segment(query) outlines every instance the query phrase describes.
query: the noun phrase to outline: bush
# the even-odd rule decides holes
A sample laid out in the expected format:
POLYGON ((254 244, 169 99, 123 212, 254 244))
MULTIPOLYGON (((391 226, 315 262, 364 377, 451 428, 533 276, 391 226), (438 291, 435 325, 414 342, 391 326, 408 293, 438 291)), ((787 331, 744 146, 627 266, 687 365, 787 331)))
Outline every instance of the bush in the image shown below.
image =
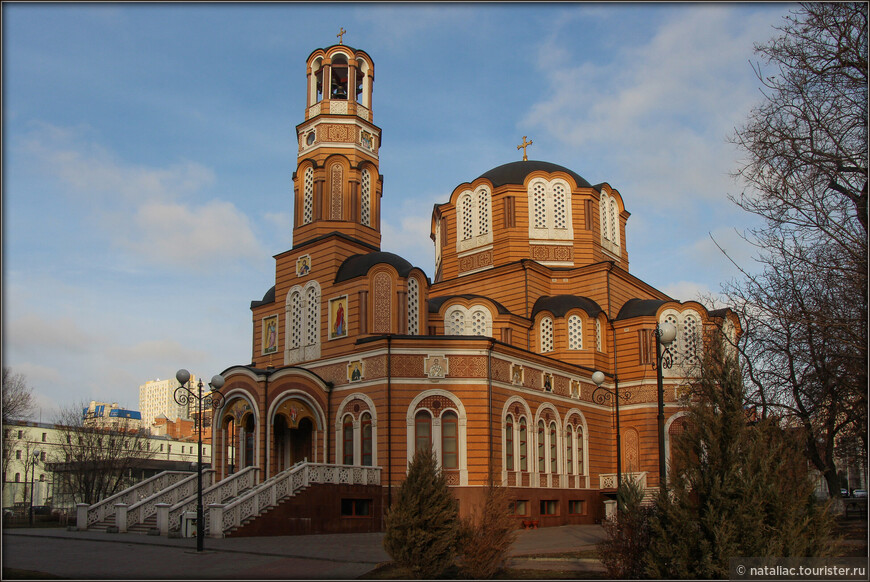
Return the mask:
POLYGON ((617 491, 618 510, 614 518, 603 523, 606 537, 597 547, 600 559, 605 569, 605 577, 612 579, 635 579, 644 578, 646 565, 645 555, 650 541, 650 524, 651 508, 642 506, 644 492, 640 485, 631 479, 622 481, 617 491))
POLYGON ((461 520, 459 532, 459 543, 460 565, 462 573, 474 579, 490 579, 504 567, 508 552, 516 536, 516 523, 510 512, 510 502, 505 489, 492 485, 487 488, 485 501, 482 508, 474 511, 473 515, 461 520))
POLYGON ((413 577, 420 579, 437 578, 453 565, 455 558, 459 523, 457 502, 447 487, 446 478, 439 469, 434 452, 430 447, 416 452, 410 464, 406 478, 399 488, 396 501, 387 513, 384 547, 394 562, 408 570, 413 577))

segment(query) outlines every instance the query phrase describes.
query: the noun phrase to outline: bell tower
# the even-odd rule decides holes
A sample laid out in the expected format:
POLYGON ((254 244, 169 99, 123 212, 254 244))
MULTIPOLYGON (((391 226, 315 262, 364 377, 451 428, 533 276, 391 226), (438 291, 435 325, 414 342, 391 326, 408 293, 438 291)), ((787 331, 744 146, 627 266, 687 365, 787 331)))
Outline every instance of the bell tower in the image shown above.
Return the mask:
POLYGON ((307 71, 305 120, 297 126, 298 149, 297 168, 294 174, 294 219, 293 242, 294 247, 322 236, 336 232, 380 249, 380 204, 382 189, 378 153, 381 140, 381 129, 373 124, 372 99, 374 68, 372 58, 367 53, 342 44, 343 28, 339 35, 339 44, 313 51, 307 59, 307 71))

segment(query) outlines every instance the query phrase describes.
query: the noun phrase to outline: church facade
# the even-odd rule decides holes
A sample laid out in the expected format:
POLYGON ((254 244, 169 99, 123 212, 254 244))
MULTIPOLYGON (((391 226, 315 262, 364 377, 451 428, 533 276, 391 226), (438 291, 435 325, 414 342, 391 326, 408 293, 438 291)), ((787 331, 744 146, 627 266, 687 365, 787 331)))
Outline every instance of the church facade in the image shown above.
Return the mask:
MULTIPOLYGON (((686 364, 699 357, 701 332, 710 325, 735 331, 739 323, 729 310, 709 312, 699 303, 676 301, 630 274, 625 232, 629 215, 620 192, 607 183, 593 185, 567 167, 526 159, 501 165, 458 185, 432 212, 430 236, 434 244, 434 278, 401 257, 381 250, 381 203, 388 199, 379 170, 380 128, 374 124, 374 63, 367 53, 340 43, 309 54, 304 88, 307 98, 304 120, 297 126, 298 156, 293 181, 293 248, 276 256, 275 285, 252 304, 252 361, 224 371, 223 406, 215 412, 213 465, 220 479, 249 466, 259 467, 265 480, 301 461, 380 468, 379 500, 351 500, 379 510, 388 507, 416 449, 431 444, 464 515, 473 509, 490 481, 508 488, 517 520, 535 521, 542 526, 596 522, 603 518, 605 494, 614 492, 617 469, 652 489, 659 486, 657 404, 654 328, 658 322, 671 321, 679 331, 675 346, 686 364), (591 379, 598 370, 605 375, 600 388, 591 379)), ((665 435, 679 431, 681 365, 664 372, 665 435)))

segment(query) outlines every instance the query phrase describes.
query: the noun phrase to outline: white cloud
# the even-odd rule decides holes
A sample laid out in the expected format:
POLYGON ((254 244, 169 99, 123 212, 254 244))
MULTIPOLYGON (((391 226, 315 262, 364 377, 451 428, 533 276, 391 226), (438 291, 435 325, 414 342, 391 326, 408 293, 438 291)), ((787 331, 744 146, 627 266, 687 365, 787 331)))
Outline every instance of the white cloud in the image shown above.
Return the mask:
POLYGON ((90 131, 85 127, 59 127, 39 122, 35 129, 23 141, 23 151, 31 156, 41 170, 71 187, 76 197, 85 197, 89 214, 109 236, 115 247, 130 251, 149 264, 201 270, 239 260, 259 259, 265 254, 248 217, 232 203, 215 199, 200 203, 182 201, 198 194, 216 182, 212 169, 194 162, 184 161, 163 167, 156 167, 127 163, 99 144, 87 138, 90 131))
POLYGON ((12 318, 5 327, 5 333, 6 341, 22 350, 45 351, 71 353, 81 353, 85 351, 85 347, 97 340, 96 336, 87 332, 75 321, 68 317, 60 317, 50 320, 38 315, 30 314, 12 318))

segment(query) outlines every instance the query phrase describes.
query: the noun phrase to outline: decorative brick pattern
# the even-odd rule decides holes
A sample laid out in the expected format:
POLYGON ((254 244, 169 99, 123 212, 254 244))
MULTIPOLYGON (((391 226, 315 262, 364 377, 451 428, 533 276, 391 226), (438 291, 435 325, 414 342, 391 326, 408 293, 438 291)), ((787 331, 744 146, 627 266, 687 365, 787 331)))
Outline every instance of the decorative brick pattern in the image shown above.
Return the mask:
POLYGON ((347 404, 343 412, 348 412, 352 415, 355 420, 359 420, 359 419, 363 413, 370 410, 368 403, 363 400, 359 398, 355 398, 347 404))
POLYGON ((479 378, 483 378, 487 376, 487 360, 486 356, 450 356, 450 366, 449 377, 479 378))
POLYGON ((530 245, 530 257, 534 260, 542 262, 551 261, 573 261, 573 247, 569 246, 549 245, 530 245))
POLYGON ((503 382, 510 382, 510 363, 504 360, 494 358, 492 364, 492 373, 494 381, 503 382))
POLYGON ((444 471, 444 475, 446 476, 447 486, 459 486, 460 484, 459 473, 455 471, 444 471))
POLYGON ((338 164, 334 164, 331 168, 331 220, 341 220, 342 216, 342 197, 343 175, 343 168, 338 164))
POLYGON ((423 370, 423 365, 424 355, 394 355, 392 358, 392 373, 393 377, 413 378, 422 378, 427 376, 423 370))
POLYGON ((341 385, 348 384, 347 373, 347 363, 340 363, 316 368, 311 368, 311 371, 321 377, 325 381, 334 383, 336 385, 341 385))
POLYGON ((365 358, 364 361, 367 379, 371 379, 382 378, 386 376, 386 356, 376 356, 378 357, 365 358))
POLYGON ((438 395, 434 395, 425 398, 418 403, 416 410, 424 409, 424 408, 434 412, 436 416, 439 416, 441 411, 447 408, 455 408, 455 406, 448 398, 438 395))
POLYGON ((318 128, 318 138, 323 141, 346 143, 356 143, 356 130, 355 126, 344 124, 321 124, 318 128))
POLYGON ((465 272, 490 266, 493 264, 493 256, 492 249, 475 254, 466 256, 459 259, 459 272, 461 273, 465 272))
POLYGON ((391 319, 392 307, 391 303, 392 295, 392 282, 388 273, 380 272, 375 275, 373 279, 373 307, 374 311, 373 316, 374 323, 373 328, 373 333, 390 333, 391 329, 391 319))
POLYGON ((570 382, 569 378, 561 376, 554 376, 553 387, 554 393, 559 395, 566 396, 570 396, 570 382))
POLYGON ((623 432, 622 440, 623 462, 623 470, 629 472, 638 471, 640 466, 639 459, 639 438, 637 430, 630 428, 623 432))
POLYGON ((537 390, 543 390, 542 381, 542 371, 538 369, 526 368, 525 370, 524 387, 537 390))

